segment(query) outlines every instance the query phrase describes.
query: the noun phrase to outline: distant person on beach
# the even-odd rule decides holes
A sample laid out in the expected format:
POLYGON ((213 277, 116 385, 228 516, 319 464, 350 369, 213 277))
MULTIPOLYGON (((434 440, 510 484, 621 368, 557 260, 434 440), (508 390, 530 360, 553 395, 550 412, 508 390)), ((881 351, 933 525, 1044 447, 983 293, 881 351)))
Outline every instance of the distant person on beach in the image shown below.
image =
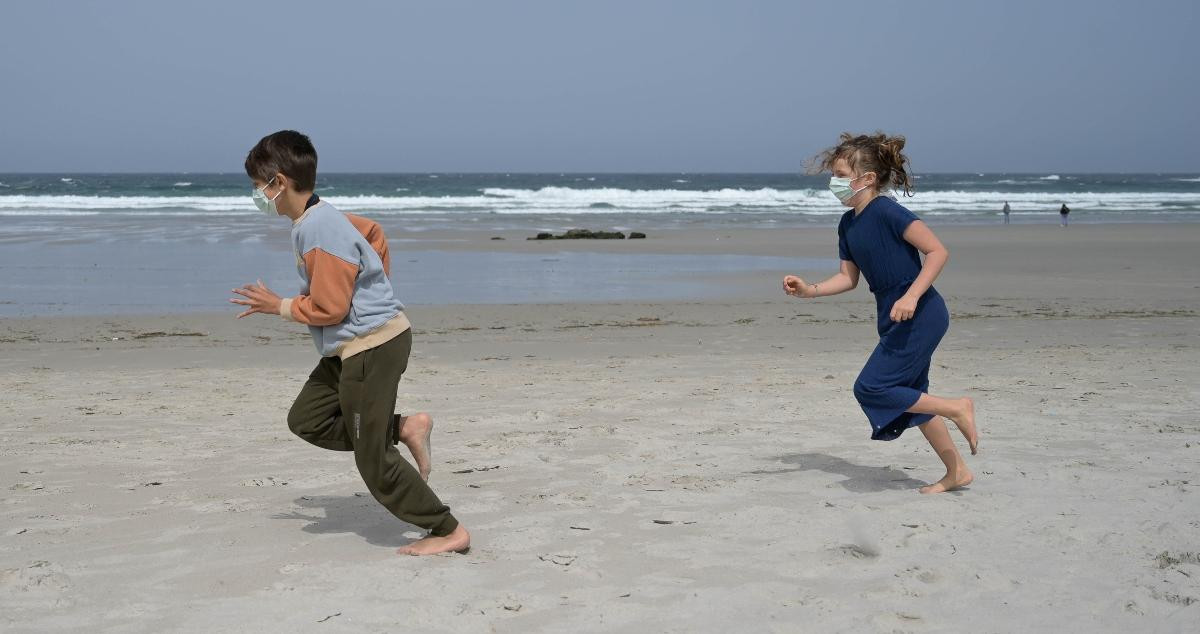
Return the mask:
POLYGON ((912 195, 912 185, 906 166, 903 136, 843 134, 838 144, 819 155, 812 165, 831 172, 829 188, 843 205, 853 208, 842 216, 838 229, 840 272, 819 283, 809 283, 794 275, 785 276, 782 287, 789 296, 813 298, 839 294, 856 288, 861 271, 876 299, 879 341, 854 385, 854 393, 872 427, 872 440, 896 440, 906 429, 917 425, 945 466, 946 474, 938 482, 921 488, 920 493, 939 493, 970 485, 974 478, 954 444, 943 419, 950 419, 967 440, 972 454, 977 452, 978 440, 973 400, 967 397, 945 398, 928 394, 931 357, 949 326, 949 313, 942 296, 931 286, 947 262, 949 252, 921 219, 883 192, 894 187, 902 187, 906 195, 912 195))
POLYGON ((389 277, 389 251, 382 229, 373 221, 341 212, 314 194, 318 156, 307 135, 287 129, 262 138, 249 152, 244 167, 254 186, 252 197, 256 206, 270 217, 285 216, 291 220, 291 238, 303 291, 297 297, 281 298, 260 282, 232 290, 241 297, 229 301, 248 307, 238 318, 257 313, 279 315, 285 320, 307 324, 321 358, 286 416, 291 430, 302 439, 324 449, 352 452, 361 477, 374 498, 399 519, 430 531, 429 535, 398 550, 399 554, 424 555, 450 551, 465 552, 470 544, 470 535, 429 487, 431 418, 423 412, 405 417, 394 414, 398 382, 406 370, 412 343, 411 329, 402 304, 394 297, 389 277), (394 447, 401 442, 411 451, 418 468, 409 464, 394 447))
POLYGON ((1059 211, 1061 220, 1061 226, 1064 227, 1068 226, 1068 218, 1070 211, 1069 207, 1064 203, 1061 207, 1059 211))
POLYGON ((1009 203, 1006 201, 1003 206, 1002 212, 1004 217, 1003 224, 1007 225, 1010 224, 1010 211, 1011 211, 1009 203))

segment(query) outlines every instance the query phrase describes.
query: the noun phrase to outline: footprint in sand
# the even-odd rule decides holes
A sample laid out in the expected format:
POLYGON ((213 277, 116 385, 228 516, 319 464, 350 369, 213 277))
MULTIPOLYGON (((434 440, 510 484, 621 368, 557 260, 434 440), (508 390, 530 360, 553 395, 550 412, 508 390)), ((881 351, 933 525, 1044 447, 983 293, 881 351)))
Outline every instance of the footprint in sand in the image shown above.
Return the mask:
POLYGON ((47 561, 41 560, 32 562, 21 568, 0 570, 0 588, 36 595, 55 595, 68 590, 71 586, 71 578, 63 572, 61 566, 47 561))
POLYGON ((843 559, 847 558, 856 559, 864 559, 869 560, 878 558, 881 554, 872 547, 855 544, 843 544, 826 550, 837 559, 843 559))
POLYGON ((270 476, 247 480, 241 483, 241 486, 250 487, 277 486, 284 486, 289 485, 287 481, 278 480, 270 476))

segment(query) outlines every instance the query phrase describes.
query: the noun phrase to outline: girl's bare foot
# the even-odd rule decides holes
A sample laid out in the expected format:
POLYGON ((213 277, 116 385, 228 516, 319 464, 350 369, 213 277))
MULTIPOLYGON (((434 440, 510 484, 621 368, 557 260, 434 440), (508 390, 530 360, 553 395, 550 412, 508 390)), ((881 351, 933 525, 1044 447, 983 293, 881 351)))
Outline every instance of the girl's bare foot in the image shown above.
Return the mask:
POLYGON ((399 417, 399 439, 410 451, 417 466, 421 479, 427 481, 431 471, 431 436, 433 425, 433 419, 426 413, 419 413, 404 417, 399 417))
POLYGON ((945 492, 955 490, 968 485, 973 481, 973 474, 964 465, 953 473, 949 473, 936 483, 920 488, 919 491, 922 494, 932 494, 945 492))
POLYGON ((972 456, 977 454, 978 442, 978 432, 975 422, 975 412, 973 400, 967 396, 959 400, 960 407, 955 416, 951 417, 952 421, 968 441, 972 456))
POLYGON ((470 534, 461 524, 450 534, 443 537, 429 536, 396 550, 398 554, 417 556, 434 554, 446 552, 456 552, 464 555, 470 548, 470 534))

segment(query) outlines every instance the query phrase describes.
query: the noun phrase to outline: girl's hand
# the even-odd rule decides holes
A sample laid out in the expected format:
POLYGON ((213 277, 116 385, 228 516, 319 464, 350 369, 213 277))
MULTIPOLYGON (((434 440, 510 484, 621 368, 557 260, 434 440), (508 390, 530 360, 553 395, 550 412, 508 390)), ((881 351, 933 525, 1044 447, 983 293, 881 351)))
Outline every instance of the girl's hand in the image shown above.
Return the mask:
POLYGON ((280 297, 258 280, 257 284, 247 284, 240 288, 233 289, 231 291, 248 299, 231 298, 229 302, 249 307, 248 309, 237 315, 238 319, 254 313, 279 314, 280 310, 280 297))
POLYGON ((786 275, 783 280, 783 288, 786 294, 795 297, 804 297, 809 285, 800 277, 792 275, 786 275))
POLYGON ((895 302, 890 312, 890 318, 895 322, 901 322, 911 319, 917 306, 917 299, 905 295, 895 302))

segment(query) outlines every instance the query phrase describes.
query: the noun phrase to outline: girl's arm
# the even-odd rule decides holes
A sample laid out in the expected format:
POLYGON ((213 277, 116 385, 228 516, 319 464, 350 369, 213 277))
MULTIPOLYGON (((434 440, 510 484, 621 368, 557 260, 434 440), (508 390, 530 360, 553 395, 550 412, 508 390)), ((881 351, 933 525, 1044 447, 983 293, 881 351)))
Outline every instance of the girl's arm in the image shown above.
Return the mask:
POLYGON ((903 233, 903 238, 925 255, 921 272, 911 285, 908 291, 894 304, 890 314, 892 321, 903 321, 911 318, 915 311, 918 300, 932 285, 943 269, 949 257, 948 250, 924 222, 918 220, 911 223, 903 233))
POLYGON ((841 260, 840 272, 821 282, 814 284, 807 283, 801 278, 791 275, 785 276, 783 284, 785 292, 789 295, 805 298, 814 298, 839 294, 854 289, 857 285, 860 273, 858 267, 851 261, 841 260))

